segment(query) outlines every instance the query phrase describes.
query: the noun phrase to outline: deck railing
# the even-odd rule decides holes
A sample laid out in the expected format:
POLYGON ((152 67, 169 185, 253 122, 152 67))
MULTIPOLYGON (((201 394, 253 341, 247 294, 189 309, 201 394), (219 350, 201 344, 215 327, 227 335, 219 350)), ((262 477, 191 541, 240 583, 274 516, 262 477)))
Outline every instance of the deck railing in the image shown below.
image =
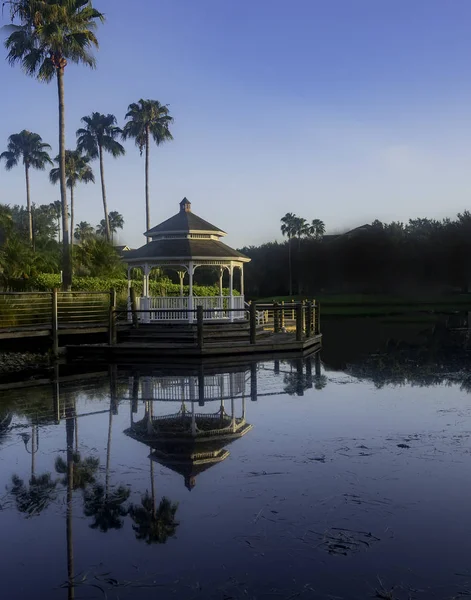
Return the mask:
POLYGON ((110 319, 110 310, 114 305, 115 292, 64 292, 56 290, 49 292, 0 292, 0 336, 4 338, 11 337, 18 337, 26 331, 35 336, 51 336, 55 353, 58 348, 58 339, 59 333, 91 329, 100 329, 106 332, 109 327, 110 319))

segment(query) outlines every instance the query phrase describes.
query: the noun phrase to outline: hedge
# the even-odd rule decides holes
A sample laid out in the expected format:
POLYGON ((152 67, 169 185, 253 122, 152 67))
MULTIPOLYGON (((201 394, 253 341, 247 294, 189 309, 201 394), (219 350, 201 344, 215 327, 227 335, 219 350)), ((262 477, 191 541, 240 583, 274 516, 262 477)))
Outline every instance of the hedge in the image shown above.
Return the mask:
MULTIPOLYGON (((114 288, 118 293, 126 292, 128 288, 128 281, 123 278, 73 277, 73 291, 107 291, 114 288)), ((28 279, 28 288, 37 291, 49 291, 55 288, 61 288, 60 274, 41 274, 28 279)), ((152 295, 159 296, 180 296, 180 285, 172 283, 169 279, 162 279, 160 282, 150 281, 150 291, 152 295)), ((210 286, 193 285, 193 294, 196 296, 215 296, 219 295, 219 289, 218 285, 210 286)), ((142 280, 132 280, 132 286, 138 294, 142 294, 142 289, 143 285, 142 280)), ((185 296, 189 294, 189 286, 185 285, 183 288, 185 296)), ((229 289, 223 288, 223 294, 229 296, 229 289)), ((239 295, 239 292, 234 290, 233 295, 239 295)))

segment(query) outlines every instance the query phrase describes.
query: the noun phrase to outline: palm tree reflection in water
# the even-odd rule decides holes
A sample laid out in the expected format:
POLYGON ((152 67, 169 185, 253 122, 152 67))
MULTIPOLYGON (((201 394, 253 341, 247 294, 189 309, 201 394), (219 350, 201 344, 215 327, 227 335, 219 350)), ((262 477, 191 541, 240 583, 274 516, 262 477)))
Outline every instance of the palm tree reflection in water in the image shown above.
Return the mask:
POLYGON ((141 498, 141 505, 132 504, 129 510, 129 514, 134 522, 133 529, 138 540, 145 540, 147 544, 162 544, 175 535, 179 524, 175 519, 175 515, 178 508, 178 503, 172 503, 165 495, 160 501, 157 508, 156 504, 154 478, 154 467, 153 460, 150 458, 151 480, 151 496, 147 490, 141 498))
POLYGON ((39 446, 39 435, 37 425, 32 425, 32 431, 31 435, 24 433, 22 436, 26 451, 31 454, 31 473, 28 486, 17 474, 12 475, 12 485, 11 492, 15 499, 17 510, 28 517, 39 516, 44 509, 56 498, 56 490, 57 482, 53 480, 50 473, 46 473, 36 476, 35 469, 35 456, 39 446), (31 439, 31 450, 28 449, 28 443, 31 439))

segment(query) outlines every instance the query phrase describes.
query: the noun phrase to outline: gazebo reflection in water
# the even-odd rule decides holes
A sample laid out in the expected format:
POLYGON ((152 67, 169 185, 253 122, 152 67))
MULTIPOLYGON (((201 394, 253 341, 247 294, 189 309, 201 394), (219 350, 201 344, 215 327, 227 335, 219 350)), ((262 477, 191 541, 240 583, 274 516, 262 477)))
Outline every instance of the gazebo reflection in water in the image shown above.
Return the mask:
POLYGON ((219 366, 210 370, 199 366, 181 371, 177 369, 170 372, 164 367, 144 372, 144 367, 133 369, 129 393, 132 398, 130 426, 124 433, 149 447, 151 464, 156 462, 183 476, 186 487, 190 490, 195 486, 198 475, 226 459, 230 454, 227 446, 247 434, 253 427, 246 419, 246 401, 254 402, 259 398, 286 394, 302 396, 305 390, 313 388, 320 389, 325 385, 325 376, 321 374, 320 352, 311 356, 290 360, 278 360, 227 367, 219 366), (140 403, 144 405, 144 415, 140 420, 133 420, 140 403), (259 378, 262 384, 259 390, 259 378))
POLYGON ((246 422, 246 392, 251 373, 250 367, 236 370, 209 374, 201 372, 196 375, 146 376, 140 377, 133 387, 133 402, 144 402, 145 408, 144 418, 135 422, 131 411, 131 425, 124 433, 138 441, 147 445, 151 450, 150 459, 182 475, 186 486, 190 491, 196 484, 196 476, 229 457, 228 445, 246 434, 252 429, 252 425, 246 422), (169 403, 177 403, 178 409, 172 413, 166 409, 169 403), (207 402, 209 410, 203 410, 207 402))

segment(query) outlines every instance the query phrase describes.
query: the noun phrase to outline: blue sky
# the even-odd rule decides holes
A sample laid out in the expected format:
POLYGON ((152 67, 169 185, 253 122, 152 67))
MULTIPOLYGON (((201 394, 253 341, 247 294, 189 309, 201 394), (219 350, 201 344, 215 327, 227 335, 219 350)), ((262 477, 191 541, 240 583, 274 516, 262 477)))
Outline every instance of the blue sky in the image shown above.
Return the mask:
MULTIPOLYGON (((95 6, 106 14, 107 23, 99 29, 100 48, 95 71, 71 65, 66 70, 67 145, 72 148, 81 117, 95 111, 115 113, 121 126, 128 104, 142 97, 168 103, 174 119, 174 142, 151 149, 151 212, 154 225, 175 213, 183 195, 192 200, 194 212, 229 232, 227 243, 239 247, 280 238, 279 219, 288 211, 310 219, 321 218, 331 233, 376 220, 405 220, 419 216, 444 217, 471 207, 471 2, 467 0, 292 0, 132 0, 96 0, 95 6)), ((55 84, 41 84, 1 60, 0 65, 1 96, 0 149, 6 148, 7 136, 24 128, 37 132, 57 150, 57 94, 55 84)), ((109 208, 123 213, 126 225, 119 239, 135 247, 144 243, 144 164, 137 149, 129 141, 124 159, 105 158, 109 208)), ((76 194, 76 218, 95 224, 103 217, 97 163, 97 184, 79 187, 76 194)), ((24 180, 21 168, 8 173, 0 168, 0 203, 24 203, 24 180)), ((59 199, 59 190, 49 184, 46 173, 32 173, 32 199, 39 204, 59 199)))

